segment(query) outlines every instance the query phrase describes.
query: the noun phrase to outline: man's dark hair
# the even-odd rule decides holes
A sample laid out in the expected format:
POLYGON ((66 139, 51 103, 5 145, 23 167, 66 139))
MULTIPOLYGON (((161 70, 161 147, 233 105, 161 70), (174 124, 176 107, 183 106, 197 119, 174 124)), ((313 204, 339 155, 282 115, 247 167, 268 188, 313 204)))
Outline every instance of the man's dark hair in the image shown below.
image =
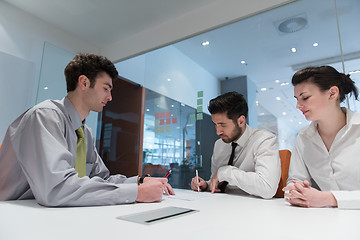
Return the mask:
POLYGON ((242 94, 236 93, 238 92, 232 91, 234 92, 229 92, 219 96, 211 100, 210 100, 209 104, 208 109, 211 114, 222 113, 226 113, 228 118, 233 120, 234 124, 240 116, 244 115, 246 119, 247 118, 248 112, 248 107, 247 103, 242 94))
POLYGON ((118 77, 118 73, 115 67, 111 61, 104 57, 92 54, 84 53, 79 53, 72 59, 66 67, 64 71, 67 87, 67 92, 74 91, 76 88, 79 76, 84 74, 90 81, 90 88, 94 87, 98 74, 105 72, 111 77, 114 82, 118 77))

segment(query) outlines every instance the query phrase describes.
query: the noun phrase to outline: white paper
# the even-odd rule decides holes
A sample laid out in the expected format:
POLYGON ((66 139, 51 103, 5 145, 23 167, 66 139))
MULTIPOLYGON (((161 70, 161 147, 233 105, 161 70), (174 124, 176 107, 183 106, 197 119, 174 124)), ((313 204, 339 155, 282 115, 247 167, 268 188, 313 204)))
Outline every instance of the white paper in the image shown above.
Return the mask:
POLYGON ((174 188, 175 195, 164 195, 164 198, 170 198, 177 199, 181 200, 192 201, 205 198, 213 197, 216 194, 212 194, 209 192, 199 192, 191 190, 175 189, 174 188))

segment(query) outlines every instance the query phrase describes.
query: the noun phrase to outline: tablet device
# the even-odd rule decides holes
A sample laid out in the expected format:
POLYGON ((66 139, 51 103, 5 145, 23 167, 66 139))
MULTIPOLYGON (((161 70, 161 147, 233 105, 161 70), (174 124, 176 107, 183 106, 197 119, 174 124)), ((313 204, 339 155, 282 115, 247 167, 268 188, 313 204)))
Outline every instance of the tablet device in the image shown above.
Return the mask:
POLYGON ((171 219, 176 217, 181 216, 192 213, 198 212, 198 210, 188 209, 189 208, 171 207, 164 207, 166 208, 162 208, 143 212, 139 213, 121 216, 117 217, 117 219, 129 221, 137 223, 146 224, 151 224, 171 219))

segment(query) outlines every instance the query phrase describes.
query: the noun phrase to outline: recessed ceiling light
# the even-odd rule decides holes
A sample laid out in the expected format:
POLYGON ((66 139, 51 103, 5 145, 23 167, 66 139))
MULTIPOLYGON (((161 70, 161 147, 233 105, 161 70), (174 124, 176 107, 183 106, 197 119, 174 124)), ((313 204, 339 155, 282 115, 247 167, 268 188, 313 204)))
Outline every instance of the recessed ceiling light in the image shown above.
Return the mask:
POLYGON ((151 109, 147 109, 145 110, 149 112, 150 110, 151 109))
POLYGON ((243 59, 241 62, 241 64, 245 64, 246 63, 243 59))
POLYGON ((276 83, 279 83, 281 81, 279 80, 275 80, 276 83))
POLYGON ((319 45, 316 41, 314 44, 313 42, 313 46, 316 47, 319 45))
POLYGON ((258 116, 262 116, 266 114, 262 112, 258 114, 260 115, 258 116))
POLYGON ((256 103, 257 107, 259 104, 259 102, 257 100, 256 103))
POLYGON ((289 85, 289 83, 288 82, 284 82, 279 85, 284 86, 289 85))
POLYGON ((284 116, 288 114, 286 112, 282 112, 282 116, 283 114, 284 116))
POLYGON ((266 89, 268 88, 262 88, 259 90, 264 91, 268 90, 266 89))
POLYGON ((171 105, 171 107, 174 107, 174 105, 171 105))
POLYGON ((294 54, 297 50, 297 49, 293 47, 292 49, 291 47, 291 50, 294 54))
POLYGON ((302 123, 302 122, 298 122, 300 126, 302 123))
POLYGON ((280 101, 282 99, 280 97, 276 97, 276 100, 280 101))
POLYGON ((168 79, 166 80, 170 82, 172 80, 170 78, 166 78, 168 79))
POLYGON ((49 88, 46 86, 45 85, 44 90, 47 90, 49 88))
POLYGON ((207 46, 211 43, 209 41, 205 41, 203 42, 202 43, 203 46, 207 46))

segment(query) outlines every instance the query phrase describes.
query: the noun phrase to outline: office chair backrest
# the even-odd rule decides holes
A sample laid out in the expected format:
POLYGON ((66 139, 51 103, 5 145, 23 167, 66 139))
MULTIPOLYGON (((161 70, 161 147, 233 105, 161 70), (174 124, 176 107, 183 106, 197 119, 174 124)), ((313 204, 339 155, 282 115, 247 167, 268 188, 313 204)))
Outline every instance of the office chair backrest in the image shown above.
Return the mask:
POLYGON ((282 190, 282 188, 286 186, 286 182, 288 177, 289 166, 290 164, 291 152, 288 150, 280 150, 279 153, 280 158, 281 162, 281 176, 277 191, 274 197, 280 198, 284 197, 284 193, 282 190))

